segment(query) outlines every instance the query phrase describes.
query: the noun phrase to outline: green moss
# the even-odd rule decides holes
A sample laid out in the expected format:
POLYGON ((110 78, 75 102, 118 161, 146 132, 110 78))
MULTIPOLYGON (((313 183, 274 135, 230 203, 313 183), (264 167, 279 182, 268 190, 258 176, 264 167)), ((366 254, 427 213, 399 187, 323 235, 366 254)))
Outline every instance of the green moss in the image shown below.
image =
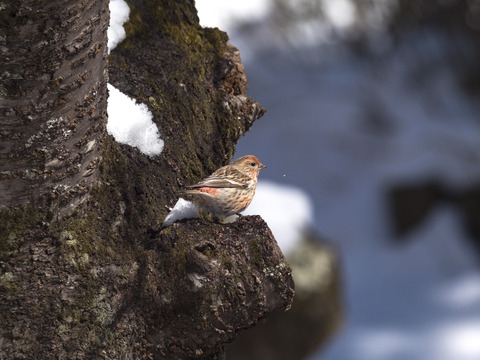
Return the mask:
POLYGON ((219 56, 224 55, 228 38, 227 34, 216 29, 201 28, 198 23, 198 18, 191 18, 196 12, 193 8, 186 12, 183 4, 173 0, 160 2, 153 0, 146 0, 143 5, 147 9, 142 17, 140 11, 130 5, 131 10, 129 21, 124 25, 128 39, 121 45, 127 47, 132 45, 131 41, 135 42, 137 37, 144 38, 150 38, 154 32, 158 32, 164 36, 171 39, 172 43, 181 47, 188 52, 188 57, 195 62, 204 60, 206 56, 219 56))
POLYGON ((247 243, 249 244, 250 254, 252 259, 255 264, 260 264, 263 260, 263 256, 264 256, 263 252, 263 248, 259 245, 256 239, 252 239, 247 243))
POLYGON ((164 266, 164 270, 168 277, 174 279, 180 274, 187 274, 187 253, 189 249, 188 244, 181 243, 177 243, 171 250, 162 262, 164 266))
POLYGON ((19 247, 24 243, 24 232, 25 230, 34 228, 45 219, 45 214, 39 213, 37 206, 31 205, 27 205, 17 208, 11 208, 0 212, 0 260, 5 261, 7 257, 15 253, 19 247))

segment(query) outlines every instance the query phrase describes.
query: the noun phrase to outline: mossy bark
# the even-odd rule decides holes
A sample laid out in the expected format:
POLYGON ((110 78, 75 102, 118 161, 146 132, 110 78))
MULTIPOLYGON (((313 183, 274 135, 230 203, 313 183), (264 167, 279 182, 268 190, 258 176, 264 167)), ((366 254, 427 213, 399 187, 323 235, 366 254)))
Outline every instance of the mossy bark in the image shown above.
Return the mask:
MULTIPOLYGON (((193 1, 145 1, 130 1, 130 21, 126 24, 127 39, 112 52, 108 65, 111 83, 125 93, 148 105, 165 143, 164 151, 156 157, 147 157, 136 149, 116 142, 105 131, 106 92, 105 69, 105 31, 108 20, 107 2, 50 2, 51 16, 60 27, 70 23, 72 28, 43 27, 52 38, 48 52, 35 52, 19 71, 32 71, 38 79, 11 77, 2 90, 2 114, 0 134, 10 145, 1 149, 0 186, 11 193, 0 212, 0 358, 25 359, 77 358, 134 359, 144 358, 167 359, 211 359, 223 357, 225 343, 233 340, 240 330, 249 328, 273 310, 289 308, 293 294, 291 271, 266 224, 258 217, 246 217, 228 226, 201 220, 189 220, 157 232, 180 188, 196 181, 231 160, 236 142, 265 110, 245 95, 246 79, 237 50, 227 43, 227 35, 216 29, 204 29, 199 26, 193 1), (92 66, 98 71, 81 84, 72 78, 71 95, 57 91, 56 82, 41 82, 56 72, 35 67, 49 54, 63 61, 62 66, 92 66), (39 104, 48 97, 52 115, 43 112, 22 115, 20 104, 30 93, 39 104), (25 171, 12 172, 4 167, 22 165, 22 157, 18 150, 44 156, 35 158, 36 176, 25 176, 25 171), (32 194, 25 197, 12 185, 15 175, 32 194), (88 46, 79 40, 69 46, 77 31, 87 35, 88 46), (65 51, 86 51, 77 59, 58 55, 65 51), (102 12, 101 21, 95 22, 91 18, 92 5, 102 12), (58 165, 50 177, 41 175, 52 161, 58 165), (68 151, 61 157, 52 149, 58 146, 68 151), (11 91, 28 87, 32 89, 19 95, 11 91), (69 166, 77 162, 78 172, 68 172, 69 166), (72 16, 70 20, 54 17, 60 13, 72 16), (91 26, 91 32, 84 33, 79 25, 91 26), (50 129, 47 122, 61 117, 50 129), (87 49, 101 49, 100 55, 87 49), (18 124, 19 136, 13 136, 18 124), (32 124, 24 131, 28 119, 32 124), (73 133, 74 140, 64 136, 73 133)), ((0 12, 3 30, 13 29, 28 40, 38 28, 37 17, 50 22, 42 9, 10 1, 0 12)), ((6 47, 12 50, 20 39, 7 37, 6 47)), ((16 61, 12 51, 6 59, 13 65, 16 61)))

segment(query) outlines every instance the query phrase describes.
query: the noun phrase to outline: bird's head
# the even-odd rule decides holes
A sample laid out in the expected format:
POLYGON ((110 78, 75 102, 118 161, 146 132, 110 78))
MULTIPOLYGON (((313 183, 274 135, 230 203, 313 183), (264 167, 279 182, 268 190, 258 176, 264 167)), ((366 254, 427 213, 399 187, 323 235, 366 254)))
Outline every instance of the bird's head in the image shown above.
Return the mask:
POLYGON ((256 179, 260 170, 261 170, 267 167, 266 166, 262 164, 256 156, 251 155, 247 155, 235 160, 232 164, 232 165, 237 166, 242 173, 247 174, 253 178, 256 179))

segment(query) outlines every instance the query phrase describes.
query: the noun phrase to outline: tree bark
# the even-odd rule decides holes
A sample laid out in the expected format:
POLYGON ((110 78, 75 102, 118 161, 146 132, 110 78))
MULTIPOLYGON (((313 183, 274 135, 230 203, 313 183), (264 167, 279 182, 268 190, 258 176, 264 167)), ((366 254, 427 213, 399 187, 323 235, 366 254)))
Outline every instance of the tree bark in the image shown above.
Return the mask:
POLYGON ((62 358, 85 359, 212 359, 224 357, 224 344, 233 340, 241 330, 253 326, 275 309, 288 309, 293 296, 291 271, 266 224, 258 217, 243 217, 233 224, 223 225, 208 221, 208 217, 181 222, 160 231, 161 223, 178 197, 177 191, 230 161, 237 141, 265 110, 245 95, 246 79, 237 50, 227 43, 227 36, 218 30, 200 28, 193 1, 130 1, 131 12, 126 40, 111 53, 109 66, 112 83, 125 93, 148 105, 165 143, 164 151, 156 157, 147 157, 135 148, 117 143, 105 133, 106 85, 105 79, 107 3, 83 0, 66 2, 8 2, 0 11, 2 31, 1 135, 0 186, 2 199, 0 213, 0 359, 43 359, 62 358))
POLYGON ((90 185, 98 178, 99 144, 103 134, 106 118, 106 48, 104 40, 109 21, 108 1, 45 1, 10 1, 2 3, 1 15, 1 47, 0 124, 1 128, 0 163, 0 208, 31 203, 44 196, 56 202, 55 215, 61 215, 85 199, 90 185))

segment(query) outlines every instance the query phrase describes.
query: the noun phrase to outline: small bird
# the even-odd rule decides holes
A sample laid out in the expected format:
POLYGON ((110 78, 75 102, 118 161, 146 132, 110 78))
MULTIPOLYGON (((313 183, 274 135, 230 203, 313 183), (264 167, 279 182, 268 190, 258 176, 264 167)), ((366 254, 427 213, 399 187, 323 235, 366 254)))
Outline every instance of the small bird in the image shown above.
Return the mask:
POLYGON ((191 195, 194 202, 202 209, 218 217, 224 218, 244 211, 250 204, 254 196, 257 184, 257 178, 260 171, 266 167, 260 162, 256 156, 250 155, 246 155, 219 169, 206 178, 194 185, 188 186, 191 190, 184 191, 184 193, 191 195))

